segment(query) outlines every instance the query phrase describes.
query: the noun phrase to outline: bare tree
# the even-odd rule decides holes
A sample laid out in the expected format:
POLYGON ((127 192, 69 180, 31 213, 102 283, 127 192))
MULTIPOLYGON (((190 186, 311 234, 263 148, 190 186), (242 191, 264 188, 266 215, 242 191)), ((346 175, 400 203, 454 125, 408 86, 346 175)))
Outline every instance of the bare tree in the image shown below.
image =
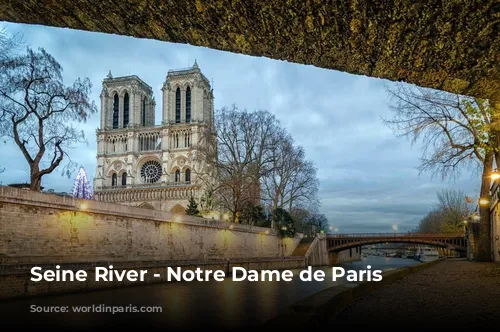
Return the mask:
POLYGON ((0 67, 2 67, 4 62, 9 60, 13 54, 20 50, 24 43, 22 34, 18 33, 14 34, 10 34, 5 28, 0 28, 0 67))
POLYGON ((437 193, 437 202, 435 208, 426 215, 421 221, 419 225, 418 231, 422 233, 456 233, 462 231, 464 226, 463 220, 467 220, 468 215, 472 212, 464 199, 465 195, 462 191, 454 190, 442 190, 437 193))
POLYGON ((313 212, 307 211, 305 214, 304 212, 300 213, 300 210, 294 209, 292 215, 292 216, 297 215, 297 211, 298 213, 303 215, 301 217, 303 218, 301 227, 302 231, 310 236, 314 236, 317 232, 326 232, 328 227, 328 220, 325 215, 318 212, 313 212))
MULTIPOLYGON (((89 115, 98 112, 94 102, 89 100, 89 96, 91 89, 91 83, 88 78, 78 79, 70 86, 64 85, 62 75, 62 67, 54 58, 43 49, 36 51, 28 48, 26 54, 13 56, 2 63, 0 74, 0 117, 3 119, 0 124, 0 134, 12 138, 23 154, 30 167, 30 190, 40 191, 42 177, 52 172, 60 165, 67 153, 68 148, 74 147, 76 143, 85 142, 84 132, 77 128, 76 123, 85 121, 89 115)), ((73 164, 70 160, 63 170, 68 175, 73 164)))
MULTIPOLYGON (((400 135, 410 137, 413 144, 418 141, 423 142, 424 149, 422 154, 420 170, 440 174, 443 178, 456 176, 464 169, 479 171, 483 175, 479 197, 489 199, 489 192, 491 181, 490 175, 493 167, 494 160, 499 161, 498 138, 498 122, 499 114, 493 111, 488 101, 465 97, 435 90, 410 86, 404 83, 398 83, 387 87, 391 100, 391 108, 394 112, 394 117, 384 122, 400 135)), ((490 226, 489 207, 482 205, 480 209, 481 218, 480 237, 478 247, 477 260, 484 261, 491 261, 490 248, 490 226)))
MULTIPOLYGON (((8 31, 4 28, 0 28, 0 70, 1 72, 6 64, 5 63, 15 52, 19 50, 24 43, 22 34, 18 33, 13 35, 8 33, 8 31)), ((0 123, 4 121, 5 117, 3 113, 0 113, 0 123)), ((5 171, 5 167, 0 167, 0 173, 5 171)), ((0 136, 2 136, 2 132, 0 131, 0 136)), ((0 129, 2 131, 1 125, 0 129)), ((6 142, 2 142, 5 144, 6 142)))
POLYGON ((240 110, 234 105, 230 108, 224 108, 216 112, 215 121, 215 133, 208 131, 203 133, 199 143, 199 152, 196 157, 207 162, 207 166, 202 171, 211 175, 206 177, 201 173, 199 178, 209 182, 211 178, 216 178, 216 183, 213 189, 220 205, 232 213, 232 221, 237 222, 240 214, 246 205, 260 200, 260 179, 270 170, 270 157, 268 152, 277 137, 282 131, 276 118, 267 111, 251 112, 240 110))
POLYGON ((264 194, 264 199, 270 202, 273 209, 281 208, 285 208, 291 211, 294 207, 311 204, 316 204, 318 200, 317 194, 319 185, 319 182, 316 176, 317 171, 312 161, 305 160, 305 153, 302 147, 294 145, 292 137, 288 135, 283 135, 269 151, 271 159, 271 166, 263 180, 264 194))

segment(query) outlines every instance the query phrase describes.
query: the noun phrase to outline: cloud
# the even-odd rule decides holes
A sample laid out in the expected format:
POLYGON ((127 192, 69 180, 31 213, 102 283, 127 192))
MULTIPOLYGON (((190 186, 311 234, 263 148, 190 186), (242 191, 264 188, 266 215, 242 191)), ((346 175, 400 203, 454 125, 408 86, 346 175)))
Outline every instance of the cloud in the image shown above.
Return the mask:
MULTIPOLYGON (((406 139, 397 138, 383 123, 381 118, 390 116, 383 80, 260 57, 254 57, 204 48, 115 35, 39 26, 3 23, 10 32, 22 32, 28 44, 34 47, 43 47, 59 61, 64 69, 64 79, 68 84, 78 77, 89 77, 93 83, 92 97, 98 105, 102 80, 110 69, 115 77, 135 74, 152 86, 157 103, 156 122, 161 122, 161 88, 168 70, 191 66, 196 59, 204 75, 213 82, 216 108, 233 104, 249 110, 266 109, 273 113, 294 137, 296 143, 304 147, 308 158, 315 162, 320 180, 321 210, 341 232, 392 232, 392 224, 398 224, 400 231, 412 229, 432 206, 437 190, 451 187, 461 189, 470 196, 477 195, 479 181, 476 175, 467 174, 453 182, 440 182, 427 174, 419 175, 417 169, 421 145, 412 146, 406 139)), ((4 173, 0 174, 0 180, 3 184, 28 181, 29 171, 21 153, 11 144, 3 144, 2 150, 4 173)), ((90 177, 94 177, 96 147, 95 130, 99 125, 99 116, 95 115, 83 128, 88 138, 88 146, 83 145, 70 152, 71 159, 85 167, 90 177)), ((43 186, 60 191, 70 191, 74 180, 61 177, 58 172, 44 177, 43 186)))

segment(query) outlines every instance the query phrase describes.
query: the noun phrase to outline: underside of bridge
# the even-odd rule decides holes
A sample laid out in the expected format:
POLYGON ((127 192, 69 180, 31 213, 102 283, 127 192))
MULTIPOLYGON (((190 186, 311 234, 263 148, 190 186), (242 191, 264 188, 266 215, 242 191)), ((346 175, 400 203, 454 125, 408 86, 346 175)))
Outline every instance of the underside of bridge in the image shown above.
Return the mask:
POLYGON ((495 0, 443 1, 439 0, 405 1, 389 0, 379 1, 357 0, 262 1, 226 0, 207 1, 195 0, 164 1, 156 0, 85 0, 29 1, 1 1, 0 6, 0 20, 4 21, 64 27, 189 44, 257 56, 262 56, 396 81, 404 81, 426 87, 500 101, 500 3, 495 0))

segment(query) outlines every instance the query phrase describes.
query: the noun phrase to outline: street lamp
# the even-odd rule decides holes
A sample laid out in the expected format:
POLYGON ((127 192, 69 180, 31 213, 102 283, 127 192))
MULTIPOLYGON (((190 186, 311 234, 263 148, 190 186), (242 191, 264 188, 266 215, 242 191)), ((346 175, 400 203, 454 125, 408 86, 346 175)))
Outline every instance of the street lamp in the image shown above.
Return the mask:
POLYGON ((496 169, 491 173, 490 178, 495 181, 496 180, 500 179, 500 172, 496 171, 498 170, 496 169))
POLYGON ((471 216, 471 220, 475 221, 479 221, 480 220, 480 216, 476 213, 472 213, 471 216))
POLYGON ((490 200, 489 202, 489 199, 482 197, 484 198, 480 198, 479 201, 479 205, 480 205, 484 206, 489 204, 490 200))

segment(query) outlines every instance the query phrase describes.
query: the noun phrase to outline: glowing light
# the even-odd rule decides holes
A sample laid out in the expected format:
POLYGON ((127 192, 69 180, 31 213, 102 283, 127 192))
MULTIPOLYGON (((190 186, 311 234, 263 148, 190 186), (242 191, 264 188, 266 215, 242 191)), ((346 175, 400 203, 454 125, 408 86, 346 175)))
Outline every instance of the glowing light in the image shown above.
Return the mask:
POLYGON ((75 198, 81 198, 89 200, 93 199, 92 188, 91 190, 90 184, 85 171, 82 167, 80 167, 75 180, 73 190, 73 195, 71 195, 75 198))
POLYGON ((84 203, 80 203, 79 208, 79 209, 83 211, 87 210, 88 206, 87 203, 83 202, 84 203))
POLYGON ((335 232, 339 232, 339 229, 337 228, 334 229, 335 232))
POLYGON ((229 216, 226 212, 224 215, 223 213, 223 220, 227 221, 228 219, 229 221, 229 216))
POLYGON ((395 233, 398 229, 398 225, 392 225, 392 228, 395 233))
POLYGON ((180 216, 179 215, 175 215, 173 219, 174 222, 180 223, 182 221, 180 216))
POLYGON ((267 230, 266 229, 265 234, 269 234, 269 230, 267 230))
POLYGON ((463 223, 466 224, 469 222, 467 220, 463 220, 463 223))
POLYGON ((329 226, 329 230, 332 230, 334 228, 331 226, 329 226))
POLYGON ((487 205, 489 204, 489 200, 485 198, 481 198, 479 201, 479 204, 485 206, 483 205, 487 205))
POLYGON ((494 170, 490 176, 491 179, 494 180, 500 179, 500 174, 496 169, 495 172, 494 170))
POLYGON ((229 227, 231 229, 235 228, 233 227, 235 226, 231 224, 229 227))

